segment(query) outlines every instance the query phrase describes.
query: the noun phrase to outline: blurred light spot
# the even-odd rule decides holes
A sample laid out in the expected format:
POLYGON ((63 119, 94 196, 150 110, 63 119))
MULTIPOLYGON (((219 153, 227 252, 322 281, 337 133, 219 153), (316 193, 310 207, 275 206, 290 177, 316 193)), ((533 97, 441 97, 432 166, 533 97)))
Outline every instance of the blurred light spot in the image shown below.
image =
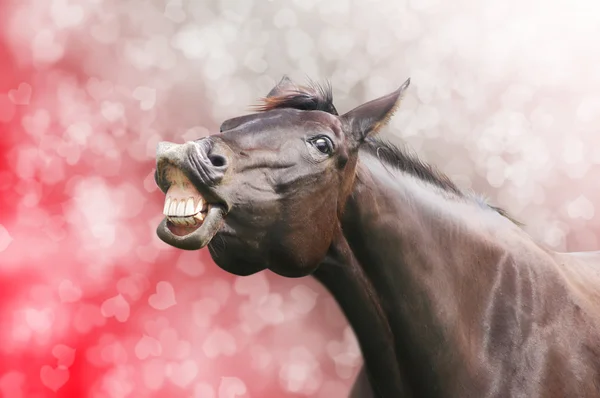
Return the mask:
POLYGON ((30 135, 39 139, 45 134, 50 124, 50 115, 48 111, 44 109, 37 109, 34 114, 30 114, 23 117, 21 123, 26 132, 30 134, 30 135))
POLYGON ((57 42, 54 34, 55 33, 47 29, 43 29, 37 33, 32 43, 32 52, 34 60, 41 63, 55 63, 63 57, 65 51, 63 46, 57 42))
POLYGON ((196 377, 198 373, 198 366, 194 360, 189 359, 180 363, 172 362, 167 364, 166 373, 170 380, 177 386, 181 388, 186 388, 196 377))
POLYGON ((176 268, 180 270, 185 274, 192 277, 198 277, 205 273, 205 266, 202 260, 195 251, 182 251, 179 255, 176 264, 176 268))
POLYGON ((52 366, 44 365, 40 370, 40 378, 44 386, 55 392, 59 390, 70 378, 70 374, 68 370, 61 367, 55 368, 50 367, 52 366))
POLYGON ((248 17, 254 6, 254 2, 250 0, 241 2, 237 0, 219 0, 216 4, 221 12, 223 17, 238 23, 243 23, 248 17))
POLYGON ((583 156, 584 150, 583 144, 578 138, 570 137, 566 139, 563 152, 563 158, 566 163, 571 164, 577 163, 583 160, 584 154, 583 156))
POLYGON ((269 283, 264 274, 265 273, 256 273, 252 275, 243 277, 236 277, 234 284, 234 289, 237 294, 243 296, 249 296, 250 300, 255 302, 263 299, 269 292, 269 283))
POLYGON ((144 384, 148 389, 153 390, 158 390, 163 387, 165 376, 165 364, 164 360, 158 359, 153 359, 141 365, 143 366, 142 371, 144 384))
POLYGON ((316 304, 316 300, 319 294, 305 285, 297 285, 290 290, 290 295, 294 300, 294 305, 293 309, 297 312, 303 314, 307 314, 311 312, 316 304))
POLYGON ((319 391, 318 395, 316 395, 317 398, 321 398, 340 397, 345 395, 343 394, 348 394, 348 389, 345 384, 339 381, 327 381, 323 383, 323 385, 319 391))
POLYGON ((545 231, 543 235, 543 241, 555 250, 564 250, 565 240, 565 233, 562 229, 557 226, 553 225, 548 227, 545 231))
POLYGON ((127 363, 128 359, 128 355, 127 351, 124 346, 121 342, 116 340, 113 335, 111 339, 101 340, 99 344, 96 348, 99 349, 100 358, 105 364, 120 365, 127 363))
POLYGON ((76 349, 63 344, 57 344, 52 349, 52 355, 57 359, 57 363, 58 367, 62 367, 67 368, 71 367, 75 359, 76 349))
POLYGON ((101 312, 101 309, 96 305, 87 303, 83 303, 76 309, 74 314, 73 321, 73 328, 80 333, 84 334, 89 332, 95 327, 99 327, 103 326, 106 322, 106 320, 101 312))
POLYGON ((169 322, 167 318, 161 316, 153 320, 149 320, 144 324, 144 328, 150 336, 157 337, 169 326, 169 322))
POLYGON ((25 398, 24 393, 23 386, 25 383, 26 379, 25 375, 21 372, 17 371, 10 371, 0 376, 0 392, 4 397, 17 398, 25 398))
POLYGON ((523 85, 515 84, 511 84, 504 92, 500 98, 503 107, 507 109, 513 109, 517 111, 523 109, 534 97, 534 91, 530 87, 523 85))
POLYGON ((16 111, 14 102, 10 99, 8 95, 0 92, 0 123, 7 123, 11 121, 14 116, 16 111))
POLYGON ((0 225, 0 252, 2 252, 6 250, 12 241, 13 239, 6 228, 1 224, 0 225))
POLYGON ((111 44, 117 42, 121 34, 121 26, 117 17, 113 15, 106 15, 101 18, 101 22, 93 24, 90 29, 90 34, 94 39, 100 43, 105 44, 111 44))
POLYGON ((25 310, 25 317, 27 324, 31 329, 31 330, 39 333, 43 333, 47 332, 50 328, 54 319, 54 314, 52 310, 48 308, 40 310, 33 308, 29 308, 25 310))
POLYGON ((28 105, 30 101, 32 92, 32 87, 27 83, 23 82, 19 84, 18 89, 13 89, 8 92, 8 97, 14 105, 28 105))
POLYGON ((218 393, 218 398, 237 398, 246 394, 247 390, 245 383, 240 379, 236 377, 222 377, 219 384, 218 393))
POLYGON ((109 370, 104 375, 101 380, 101 390, 104 394, 103 395, 107 394, 111 398, 125 398, 130 397, 132 392, 136 389, 134 378, 136 368, 130 365, 125 365, 121 364, 109 370))
POLYGON ((221 307, 218 301, 212 298, 205 298, 192 303, 192 317, 194 321, 197 326, 204 329, 210 327, 212 317, 218 313, 221 307))
POLYGON ((593 203, 588 199, 585 196, 581 195, 567 205, 567 212, 571 218, 581 218, 586 220, 590 220, 594 217, 595 209, 593 203))
POLYGON ((156 184, 155 177, 155 173, 156 169, 152 169, 146 177, 143 182, 144 189, 148 192, 150 193, 154 192, 158 190, 158 186, 156 184))
POLYGON ((104 99, 112 93, 113 89, 113 85, 111 81, 107 80, 102 80, 95 77, 91 77, 87 80, 86 87, 86 91, 96 100, 100 100, 104 99))
POLYGON ((584 98, 580 103, 576 111, 576 115, 578 119, 582 122, 586 123, 591 122, 595 120, 599 117, 600 111, 600 97, 595 96, 584 98))
POLYGON ((321 55, 326 59, 332 60, 341 59, 349 55, 355 46, 355 41, 351 35, 348 35, 346 30, 332 27, 325 27, 320 37, 318 44, 321 55))
POLYGON ((202 382, 199 382, 195 384, 194 390, 194 394, 192 398, 215 398, 215 393, 214 388, 210 385, 206 383, 202 382))
POLYGON ((315 393, 321 385, 322 376, 319 364, 314 357, 312 353, 303 347, 297 347, 290 350, 289 359, 281 366, 279 374, 280 383, 285 390, 295 393, 301 393, 305 395, 310 395, 315 393))
POLYGON ((126 322, 130 315, 130 307, 128 303, 121 294, 117 295, 104 301, 100 308, 102 315, 108 318, 113 317, 120 322, 126 322))
POLYGON ((120 119, 124 116, 124 108, 123 104, 109 101, 103 101, 101 104, 101 113, 104 118, 110 122, 114 122, 120 119))
POLYGON ((183 9, 182 4, 182 0, 171 0, 166 4, 164 13, 165 17, 172 21, 176 23, 181 23, 186 19, 186 15, 183 9))
POLYGON ((199 59, 204 57, 207 51, 205 44, 207 38, 203 37, 203 32, 197 25, 189 24, 182 27, 174 36, 171 43, 173 47, 181 51, 186 58, 191 59, 199 59))
POLYGON ((156 100, 156 89, 144 86, 140 86, 133 90, 133 98, 137 99, 139 102, 140 109, 146 111, 151 109, 154 107, 156 100))
POLYGON ((252 358, 251 365, 255 369, 259 370, 266 369, 272 362, 272 355, 268 349, 261 345, 254 345, 250 347, 250 354, 252 358))
POLYGON ((176 305, 175 294, 173 287, 169 282, 163 281, 159 281, 156 286, 156 293, 151 295, 148 300, 148 302, 152 308, 159 310, 164 310, 176 305))
POLYGON ((202 346, 202 349, 205 355, 209 358, 216 358, 221 355, 230 356, 234 355, 237 350, 236 342, 233 336, 227 331, 216 326, 207 336, 202 346))
POLYGON ((265 71, 268 67, 268 63, 264 59, 264 50, 260 48, 250 49, 244 58, 243 63, 247 68, 256 73, 261 73, 265 71))
POLYGON ((66 303, 71 303, 79 301, 82 295, 82 291, 80 287, 76 285, 69 279, 64 279, 59 285, 58 292, 59 290, 59 295, 61 302, 66 303))
POLYGON ((273 21, 274 26, 280 29, 288 27, 293 27, 297 25, 297 20, 296 13, 290 8, 283 7, 274 14, 273 21))
POLYGON ((283 301, 281 295, 277 294, 268 294, 267 296, 263 297, 257 305, 256 312, 260 318, 262 318, 266 323, 273 324, 278 324, 284 322, 285 318, 282 309, 282 303, 283 301))
POLYGON ((131 300, 135 301, 139 299, 144 292, 148 287, 149 283, 146 277, 142 274, 134 274, 120 279, 117 283, 117 289, 122 295, 126 296, 131 300))
POLYGON ((50 7, 50 14, 52 19, 56 26, 61 29, 74 27, 80 24, 84 18, 84 9, 79 5, 69 4, 68 0, 52 0, 52 3, 50 7))
POLYGON ((302 58, 310 56, 310 55, 314 48, 314 43, 312 38, 304 30, 293 28, 288 30, 285 34, 287 52, 289 56, 293 59, 298 60, 302 58))
POLYGON ((141 360, 143 360, 151 356, 160 356, 162 352, 162 347, 159 341, 152 337, 144 335, 138 342, 135 346, 134 350, 137 357, 141 360))
POLYGON ((177 330, 173 328, 164 328, 159 334, 158 339, 162 347, 164 356, 168 358, 176 359, 180 359, 185 358, 190 355, 190 344, 188 341, 180 339, 177 330))

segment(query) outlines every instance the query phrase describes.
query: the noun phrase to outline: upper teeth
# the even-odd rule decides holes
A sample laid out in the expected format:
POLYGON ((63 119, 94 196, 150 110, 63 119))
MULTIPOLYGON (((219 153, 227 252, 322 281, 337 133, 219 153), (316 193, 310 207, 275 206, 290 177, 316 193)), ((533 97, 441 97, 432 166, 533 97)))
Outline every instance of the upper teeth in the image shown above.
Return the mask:
POLYGON ((171 183, 171 185, 167 192, 163 210, 163 214, 168 217, 171 222, 178 225, 197 225, 198 222, 202 222, 205 216, 204 212, 208 210, 208 205, 194 186, 190 182, 180 169, 173 167, 169 167, 166 171, 166 175, 171 183))
POLYGON ((200 212, 203 208, 205 204, 204 200, 201 198, 197 198, 197 204, 192 196, 186 199, 167 197, 164 204, 163 213, 164 215, 169 216, 183 217, 192 216, 200 212))

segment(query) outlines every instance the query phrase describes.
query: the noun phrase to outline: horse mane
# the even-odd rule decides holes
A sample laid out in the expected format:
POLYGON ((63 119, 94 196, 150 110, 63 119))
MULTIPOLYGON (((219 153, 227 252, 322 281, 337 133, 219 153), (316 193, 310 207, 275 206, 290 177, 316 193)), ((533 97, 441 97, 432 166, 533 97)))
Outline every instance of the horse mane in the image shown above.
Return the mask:
POLYGON ((319 84, 310 80, 306 86, 301 86, 294 90, 286 90, 283 94, 274 96, 266 97, 261 100, 262 104, 258 105, 254 107, 256 111, 263 112, 275 109, 291 108, 301 110, 317 110, 326 112, 338 116, 338 112, 333 104, 333 97, 332 88, 329 80, 323 84, 319 84))
MULTIPOLYGON (((400 148, 392 143, 377 137, 372 137, 367 139, 361 147, 374 157, 399 170, 420 179, 457 196, 461 198, 472 197, 476 195, 467 195, 446 175, 433 166, 421 160, 418 156, 400 148)), ((275 109, 291 108, 301 110, 320 110, 337 116, 339 115, 333 103, 332 85, 327 80, 323 85, 310 80, 306 86, 300 86, 294 90, 286 90, 283 94, 263 98, 260 105, 254 107, 257 112, 264 112, 275 109)), ((513 218, 502 208, 489 204, 487 200, 480 196, 475 196, 476 202, 496 212, 517 225, 522 226, 523 224, 513 218)))
POLYGON ((435 167, 419 159, 416 154, 412 154, 388 141, 378 137, 372 137, 367 139, 361 148, 374 157, 398 170, 408 174, 453 194, 461 198, 474 198, 477 203, 494 211, 519 226, 523 226, 523 224, 509 215, 507 211, 501 208, 490 204, 487 199, 481 196, 473 194, 466 194, 445 174, 441 172, 435 167))
POLYGON ((369 137, 361 147, 368 153, 385 163, 401 171, 418 178, 446 191, 454 194, 460 197, 464 197, 462 190, 447 176, 431 165, 419 159, 417 155, 400 148, 392 143, 379 137, 369 137))

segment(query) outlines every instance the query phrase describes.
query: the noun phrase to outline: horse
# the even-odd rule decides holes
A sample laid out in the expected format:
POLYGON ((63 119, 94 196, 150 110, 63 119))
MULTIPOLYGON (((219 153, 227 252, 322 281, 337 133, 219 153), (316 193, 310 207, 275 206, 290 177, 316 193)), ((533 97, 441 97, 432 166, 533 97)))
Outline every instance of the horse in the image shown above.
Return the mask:
POLYGON ((392 93, 365 103, 341 115, 334 106, 331 86, 312 83, 301 87, 285 76, 251 113, 223 121, 219 133, 180 144, 161 142, 157 145, 155 182, 165 195, 164 216, 155 232, 165 243, 187 251, 207 247, 214 262, 223 270, 242 277, 268 269, 286 278, 313 276, 332 293, 356 334, 365 362, 352 393, 354 397, 600 397, 600 252, 565 253, 554 251, 535 241, 509 213, 460 188, 438 169, 376 135, 392 117, 410 83, 410 78, 392 93))

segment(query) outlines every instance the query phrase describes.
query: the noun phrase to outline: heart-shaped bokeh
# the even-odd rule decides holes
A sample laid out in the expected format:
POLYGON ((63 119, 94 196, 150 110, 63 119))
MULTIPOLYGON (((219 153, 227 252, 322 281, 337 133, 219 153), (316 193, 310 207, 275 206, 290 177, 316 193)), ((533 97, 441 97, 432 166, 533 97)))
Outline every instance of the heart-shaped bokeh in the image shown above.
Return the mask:
POLYGON ((155 234, 162 215, 164 195, 154 182, 156 145, 161 141, 184 142, 217 133, 223 120, 244 114, 286 73, 297 82, 331 80, 336 108, 342 112, 389 92, 411 76, 412 86, 383 134, 390 140, 405 144, 446 173, 460 186, 484 194, 519 220, 534 238, 556 250, 597 250, 600 246, 600 135, 600 51, 600 12, 581 12, 569 2, 470 0, 449 1, 295 0, 291 2, 214 0, 117 1, 79 0, 3 0, 0 7, 0 265, 0 397, 215 398, 346 397, 362 362, 355 336, 330 293, 312 278, 286 279, 267 271, 246 277, 235 277, 215 266, 208 251, 180 251, 163 243, 155 234))

